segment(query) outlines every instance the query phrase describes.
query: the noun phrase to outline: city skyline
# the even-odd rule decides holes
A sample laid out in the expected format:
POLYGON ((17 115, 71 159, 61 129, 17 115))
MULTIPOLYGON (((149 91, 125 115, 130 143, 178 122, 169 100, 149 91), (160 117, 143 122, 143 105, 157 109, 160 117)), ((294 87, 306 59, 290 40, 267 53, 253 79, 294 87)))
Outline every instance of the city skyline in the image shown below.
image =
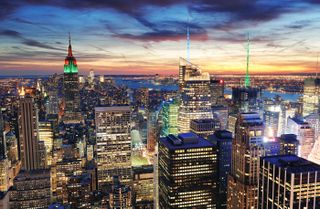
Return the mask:
POLYGON ((222 1, 199 1, 195 3, 191 1, 140 1, 136 2, 126 1, 117 2, 85 1, 77 1, 77 4, 58 0, 53 2, 39 1, 10 1, 4 0, 0 12, 0 69, 1 75, 49 75, 53 73, 62 73, 64 63, 60 61, 65 57, 68 44, 68 32, 72 34, 73 52, 78 61, 80 74, 87 74, 91 68, 98 74, 178 74, 179 57, 187 57, 187 27, 190 32, 190 60, 200 66, 203 70, 212 74, 227 73, 245 74, 246 65, 246 51, 245 46, 248 33, 251 41, 249 73, 253 74, 278 73, 318 73, 317 60, 320 42, 316 37, 320 30, 316 23, 320 20, 320 3, 314 0, 302 1, 233 1, 226 3, 222 1))

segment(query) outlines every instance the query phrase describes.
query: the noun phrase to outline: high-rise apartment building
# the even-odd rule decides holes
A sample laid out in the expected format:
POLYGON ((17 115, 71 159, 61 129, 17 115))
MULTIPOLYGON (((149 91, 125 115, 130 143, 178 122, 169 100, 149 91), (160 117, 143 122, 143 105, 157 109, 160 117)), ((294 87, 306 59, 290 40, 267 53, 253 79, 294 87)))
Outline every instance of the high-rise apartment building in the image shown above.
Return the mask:
POLYGON ((159 144, 159 153, 158 157, 159 171, 159 205, 160 209, 191 208, 215 208, 217 199, 216 192, 216 152, 213 144, 193 133, 184 133, 177 136, 171 135, 160 139, 159 144))
POLYGON ((118 176, 122 184, 131 185, 132 181, 131 154, 131 138, 130 134, 131 128, 131 106, 111 106, 107 107, 95 107, 96 133, 96 141, 97 145, 96 160, 97 166, 98 188, 102 190, 107 189, 106 187, 111 185, 113 176, 118 176))
POLYGON ((263 137, 264 125, 258 113, 241 113, 238 118, 236 124, 235 136, 232 145, 232 154, 231 171, 228 180, 228 188, 227 209, 237 209, 258 208, 258 187, 259 161, 260 157, 265 155, 265 150, 263 144, 263 137))
POLYGON ((64 88, 64 100, 65 104, 63 120, 64 124, 80 123, 82 119, 80 108, 80 99, 79 88, 78 69, 77 62, 75 58, 72 53, 71 40, 69 36, 69 41, 68 54, 66 58, 65 57, 64 72, 64 82, 63 80, 64 88))
POLYGON ((154 208, 154 200, 153 202, 154 196, 154 172, 153 165, 144 165, 146 166, 133 167, 133 196, 135 208, 139 209, 154 208))
POLYGON ((280 155, 278 156, 270 156, 261 158, 259 176, 259 209, 266 209, 276 208, 283 209, 288 208, 297 209, 302 209, 306 208, 311 209, 315 209, 320 208, 320 166, 295 155, 280 155))

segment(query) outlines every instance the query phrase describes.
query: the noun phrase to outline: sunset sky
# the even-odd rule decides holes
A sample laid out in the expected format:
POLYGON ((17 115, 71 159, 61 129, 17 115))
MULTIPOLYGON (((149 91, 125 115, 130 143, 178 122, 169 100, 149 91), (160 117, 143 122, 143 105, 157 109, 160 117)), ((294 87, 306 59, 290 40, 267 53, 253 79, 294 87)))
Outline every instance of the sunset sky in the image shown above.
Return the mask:
POLYGON ((245 73, 246 52, 245 47, 247 33, 251 38, 251 56, 250 73, 292 73, 315 72, 317 68, 317 56, 320 52, 320 0, 197 0, 192 1, 166 0, 64 0, 0 0, 0 75, 51 74, 55 72, 62 73, 68 45, 68 31, 72 37, 72 44, 74 55, 77 59, 80 73, 86 75, 91 68, 98 74, 178 74, 179 57, 186 57, 186 27, 190 26, 190 60, 201 67, 205 71, 215 74, 226 73, 245 73))

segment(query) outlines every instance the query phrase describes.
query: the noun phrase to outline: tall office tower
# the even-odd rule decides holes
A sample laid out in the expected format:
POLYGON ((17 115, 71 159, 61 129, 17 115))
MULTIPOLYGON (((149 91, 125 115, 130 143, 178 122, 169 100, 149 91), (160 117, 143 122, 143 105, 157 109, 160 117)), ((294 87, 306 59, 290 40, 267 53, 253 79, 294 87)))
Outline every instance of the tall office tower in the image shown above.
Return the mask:
POLYGON ((303 116, 306 116, 312 113, 318 113, 320 108, 320 78, 306 78, 304 82, 303 102, 303 116))
POLYGON ((50 170, 33 170, 31 171, 26 171, 20 172, 18 176, 14 180, 14 184, 10 190, 10 194, 9 201, 10 208, 20 209, 35 208, 48 208, 50 201, 50 170))
POLYGON ((153 153, 155 150, 155 145, 156 147, 157 140, 159 137, 159 132, 160 132, 157 119, 157 112, 148 112, 147 121, 147 149, 149 153, 153 153))
POLYGON ((153 165, 144 165, 146 166, 133 167, 133 196, 135 208, 141 209, 144 208, 154 208, 154 200, 153 202, 154 194, 154 172, 153 165))
POLYGON ((233 140, 231 132, 224 130, 218 130, 212 135, 208 137, 208 140, 214 144, 216 146, 217 150, 217 190, 218 194, 217 203, 217 208, 222 209, 226 209, 227 205, 227 199, 228 177, 229 172, 230 174, 231 168, 231 163, 232 155, 231 157, 232 149, 232 140, 233 140))
MULTIPOLYGON (((208 73, 201 73, 201 70, 197 68, 195 72, 189 72, 188 70, 182 71, 186 74, 183 76, 183 80, 180 91, 181 100, 179 110, 178 121, 179 119, 179 132, 181 133, 190 131, 190 124, 191 120, 196 119, 208 119, 206 118, 212 119, 213 117, 210 100, 210 77, 208 73)), ((186 67, 190 67, 191 63, 186 67)))
POLYGON ((206 139, 207 139, 209 135, 212 135, 215 131, 216 130, 220 130, 220 122, 216 119, 195 119, 191 121, 190 126, 190 131, 206 139))
POLYGON ((5 133, 4 128, 4 122, 1 107, 0 110, 0 160, 3 159, 7 158, 7 150, 5 133))
POLYGON ((93 69, 92 68, 89 72, 88 78, 88 82, 91 86, 94 82, 95 76, 93 69))
POLYGON ((265 129, 265 136, 269 138, 273 138, 278 136, 278 132, 280 120, 280 106, 271 106, 266 110, 264 111, 265 129))
POLYGON ((161 114, 162 124, 160 136, 164 137, 170 134, 177 135, 178 133, 178 115, 179 107, 178 102, 175 98, 174 100, 171 100, 164 102, 161 110, 161 114))
POLYGON ((295 155, 281 155, 277 156, 270 156, 261 158, 259 176, 259 209, 280 208, 301 208, 315 209, 320 208, 320 166, 295 155))
POLYGON ((265 155, 265 151, 263 145, 263 137, 264 125, 258 113, 241 113, 238 118, 236 125, 235 136, 232 145, 232 156, 231 171, 228 180, 228 188, 227 209, 256 208, 258 207, 258 203, 257 199, 258 195, 258 185, 259 163, 259 158, 265 155))
POLYGON ((54 135, 52 127, 52 123, 47 121, 39 121, 38 130, 39 137, 39 141, 43 141, 45 146, 47 162, 45 163, 49 166, 50 166, 52 162, 52 157, 53 143, 53 139, 54 135))
POLYGON ((27 95, 20 95, 18 117, 19 123, 19 138, 20 154, 20 158, 22 165, 22 169, 29 171, 32 170, 39 169, 40 167, 39 145, 38 126, 38 111, 34 104, 34 100, 31 96, 27 95))
POLYGON ((222 80, 218 80, 211 77, 210 80, 210 92, 211 96, 210 99, 211 105, 224 105, 220 102, 224 100, 224 81, 222 80))
POLYGON ((297 136, 294 134, 282 134, 280 138, 280 155, 285 155, 289 154, 298 155, 298 151, 299 141, 297 140, 297 136))
POLYGON ((132 209, 132 192, 130 187, 126 185, 122 184, 117 176, 114 176, 113 179, 111 192, 110 190, 109 195, 109 207, 111 208, 132 209))
POLYGON ((217 106, 212 106, 213 117, 219 120, 220 124, 220 129, 222 130, 226 130, 228 127, 228 122, 229 108, 226 106, 219 105, 217 106))
POLYGON ((71 43, 71 39, 69 36, 69 41, 68 54, 66 58, 65 57, 64 72, 64 82, 63 80, 64 88, 64 98, 65 106, 64 111, 63 122, 67 124, 78 123, 82 122, 82 118, 80 110, 80 100, 79 89, 78 68, 77 63, 75 58, 72 53, 71 43))
POLYGON ((315 140, 314 137, 315 133, 308 123, 296 117, 292 118, 288 117, 287 128, 287 133, 289 134, 293 134, 297 135, 297 139, 299 142, 298 152, 298 156, 303 158, 308 159, 308 155, 310 154, 312 149, 314 145, 315 140))
POLYGON ((96 132, 97 154, 96 158, 97 166, 98 188, 101 190, 107 190, 109 185, 111 185, 113 176, 118 176, 122 184, 131 186, 132 177, 131 156, 131 138, 130 134, 131 128, 131 106, 111 106, 109 107, 95 107, 96 132))
POLYGON ((50 76, 48 81, 47 84, 48 100, 46 104, 46 113, 49 114, 58 114, 59 112, 59 105, 58 88, 58 78, 55 74, 54 76, 50 76))
POLYGON ((259 101, 260 97, 260 89, 251 87, 238 87, 236 88, 232 88, 232 104, 233 104, 231 112, 234 113, 250 112, 255 111, 253 112, 258 112, 260 109, 259 105, 260 105, 259 101))
POLYGON ((192 133, 184 133, 177 136, 171 135, 164 138, 160 138, 159 147, 158 164, 159 162, 159 209, 193 208, 215 208, 217 200, 216 191, 216 152, 213 144, 210 142, 192 133))
POLYGON ((281 136, 282 134, 286 134, 288 118, 291 117, 295 117, 295 116, 298 111, 297 109, 293 107, 289 104, 284 103, 283 105, 282 103, 280 107, 281 109, 279 117, 279 121, 278 136, 281 136))

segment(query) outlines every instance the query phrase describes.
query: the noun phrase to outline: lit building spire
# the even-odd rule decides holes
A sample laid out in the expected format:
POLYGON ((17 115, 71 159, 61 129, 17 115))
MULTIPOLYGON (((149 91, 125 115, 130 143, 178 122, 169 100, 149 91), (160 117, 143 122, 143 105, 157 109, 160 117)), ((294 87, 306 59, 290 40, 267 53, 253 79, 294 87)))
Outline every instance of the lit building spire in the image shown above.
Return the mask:
POLYGON ((190 32, 189 23, 188 21, 187 30, 187 61, 190 62, 190 32))
POLYGON ((247 54, 247 58, 246 71, 245 82, 245 86, 246 88, 250 87, 251 84, 250 83, 249 67, 250 50, 249 52, 250 48, 250 41, 249 36, 248 34, 247 47, 246 45, 247 54))
POLYGON ((69 31, 69 40, 68 53, 66 58, 65 59, 64 69, 64 73, 78 73, 78 69, 76 60, 74 56, 73 56, 71 44, 71 36, 69 31))

